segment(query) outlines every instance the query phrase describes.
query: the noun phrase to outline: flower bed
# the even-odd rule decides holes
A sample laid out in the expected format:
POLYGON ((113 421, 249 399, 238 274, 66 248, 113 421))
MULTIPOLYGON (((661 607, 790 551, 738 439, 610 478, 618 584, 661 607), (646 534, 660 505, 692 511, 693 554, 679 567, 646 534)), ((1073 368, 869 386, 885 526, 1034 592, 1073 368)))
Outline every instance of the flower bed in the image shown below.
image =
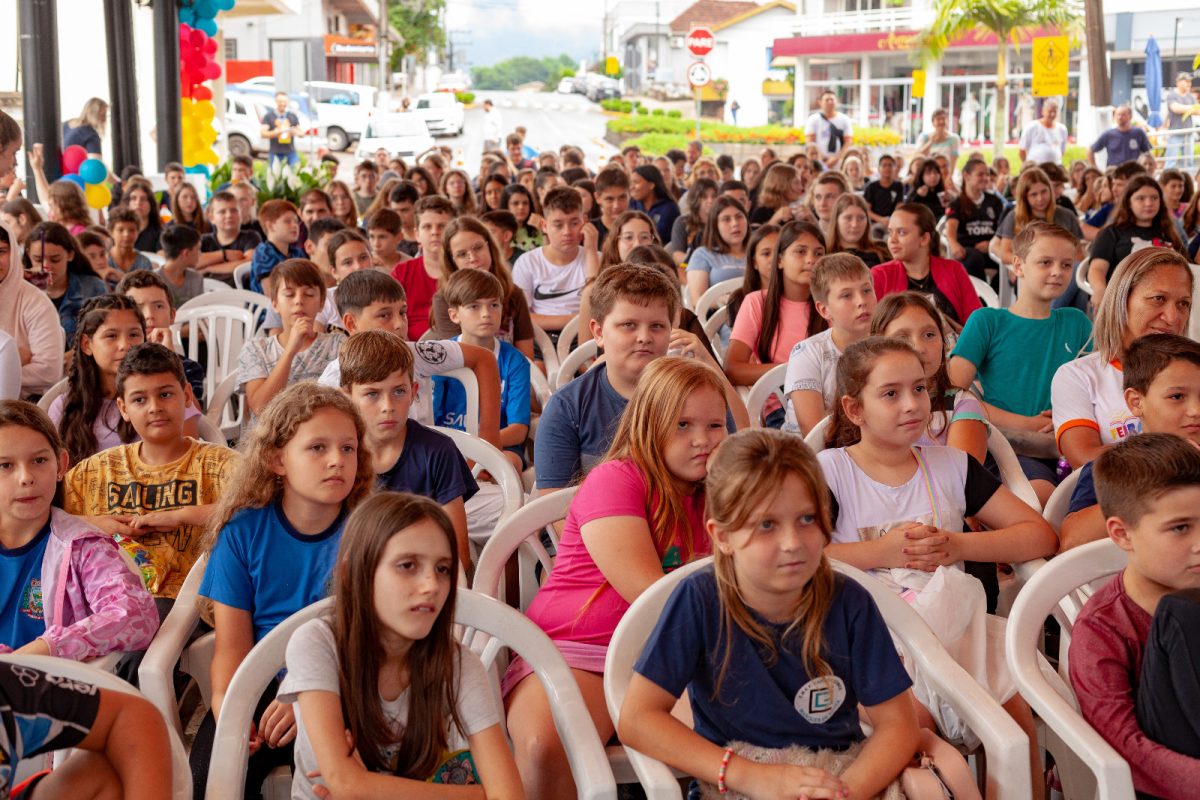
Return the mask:
MULTIPOLYGON (((804 130, 783 125, 769 125, 745 128, 727 124, 701 120, 701 139, 715 144, 800 145, 805 143, 804 130)), ((649 142, 666 141, 658 136, 684 137, 683 142, 694 136, 695 121, 667 116, 629 115, 610 120, 607 124, 608 132, 635 144, 641 143, 633 140, 654 136, 649 142)), ((900 136, 890 129, 854 127, 854 140, 856 145, 871 147, 900 145, 900 136)))

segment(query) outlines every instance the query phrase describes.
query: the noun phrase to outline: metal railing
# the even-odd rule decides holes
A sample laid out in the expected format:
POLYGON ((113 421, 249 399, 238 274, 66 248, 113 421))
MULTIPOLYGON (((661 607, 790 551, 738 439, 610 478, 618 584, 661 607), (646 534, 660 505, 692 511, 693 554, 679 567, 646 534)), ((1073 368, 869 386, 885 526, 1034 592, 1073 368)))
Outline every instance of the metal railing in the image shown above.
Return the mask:
POLYGON ((910 7, 887 7, 851 12, 846 12, 802 15, 797 18, 796 36, 811 36, 819 34, 834 34, 879 31, 900 30, 908 31, 921 29, 923 22, 923 15, 916 8, 910 7))

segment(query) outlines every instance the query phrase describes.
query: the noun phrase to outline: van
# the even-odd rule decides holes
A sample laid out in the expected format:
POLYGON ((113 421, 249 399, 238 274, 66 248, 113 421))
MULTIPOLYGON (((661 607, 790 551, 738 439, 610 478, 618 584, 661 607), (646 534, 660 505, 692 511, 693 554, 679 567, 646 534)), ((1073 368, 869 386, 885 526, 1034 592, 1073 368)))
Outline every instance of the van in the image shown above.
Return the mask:
MULTIPOLYGON (((377 87, 360 84, 353 84, 322 81, 308 81, 303 84, 324 129, 330 149, 336 151, 346 150, 361 137, 375 108, 377 87)), ((275 79, 270 76, 259 76, 229 87, 235 89, 261 91, 274 91, 275 79)))

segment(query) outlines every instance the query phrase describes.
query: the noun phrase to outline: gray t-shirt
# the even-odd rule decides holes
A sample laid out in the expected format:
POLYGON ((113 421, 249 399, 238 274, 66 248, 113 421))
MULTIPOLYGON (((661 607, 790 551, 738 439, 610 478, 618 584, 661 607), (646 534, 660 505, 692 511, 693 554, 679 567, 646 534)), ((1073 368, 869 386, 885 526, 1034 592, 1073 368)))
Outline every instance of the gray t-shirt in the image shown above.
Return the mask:
MULTIPOLYGON (((1077 217, 1067 209, 1061 206, 1056 206, 1055 210, 1054 223, 1068 230, 1077 238, 1082 238, 1082 231, 1077 217)), ((1008 211, 1001 220, 995 235, 1000 238, 1011 239, 1015 237, 1015 208, 1008 211)))
POLYGON ((1197 102, 1193 94, 1182 94, 1176 89, 1171 89, 1166 93, 1165 103, 1168 113, 1168 129, 1175 130, 1191 127, 1196 123, 1189 117, 1186 121, 1182 115, 1169 111, 1172 103, 1188 106, 1193 106, 1197 102))
POLYGON ((169 289, 174 307, 178 309, 187 302, 204 293, 203 276, 199 271, 185 268, 183 286, 177 286, 165 273, 164 269, 157 269, 156 274, 163 278, 169 289))
POLYGON ((705 272, 709 274, 709 287, 723 281, 742 277, 745 270, 744 259, 740 259, 726 253, 716 253, 701 246, 694 251, 687 265, 687 271, 705 272))
MULTIPOLYGON (((301 692, 322 691, 340 695, 338 658, 333 633, 327 617, 306 622, 296 630, 288 644, 286 654, 287 673, 279 688, 277 699, 283 703, 296 703, 301 692)), ((501 722, 501 713, 486 670, 478 656, 465 646, 459 645, 458 705, 457 711, 464 730, 459 730, 451 724, 447 737, 448 748, 438 769, 439 774, 453 760, 456 770, 463 761, 463 751, 469 751, 468 738, 501 722)), ((315 800, 314 781, 305 776, 319 768, 298 704, 295 709, 297 729, 294 750, 295 764, 291 795, 293 799, 315 800)), ((408 688, 391 701, 380 698, 385 718, 391 723, 398 736, 408 718, 408 688)), ((398 744, 385 750, 386 759, 393 762, 398 752, 398 744)))

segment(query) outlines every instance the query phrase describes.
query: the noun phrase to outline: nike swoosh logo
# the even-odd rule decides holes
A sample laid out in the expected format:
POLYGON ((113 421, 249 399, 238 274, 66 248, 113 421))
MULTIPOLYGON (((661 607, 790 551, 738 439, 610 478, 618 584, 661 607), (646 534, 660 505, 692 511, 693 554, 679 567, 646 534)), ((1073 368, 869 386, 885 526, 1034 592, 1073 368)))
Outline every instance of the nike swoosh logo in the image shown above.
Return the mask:
POLYGON ((571 289, 559 292, 544 292, 539 286, 535 286, 534 293, 534 299, 542 301, 554 299, 578 293, 580 289, 571 289))

